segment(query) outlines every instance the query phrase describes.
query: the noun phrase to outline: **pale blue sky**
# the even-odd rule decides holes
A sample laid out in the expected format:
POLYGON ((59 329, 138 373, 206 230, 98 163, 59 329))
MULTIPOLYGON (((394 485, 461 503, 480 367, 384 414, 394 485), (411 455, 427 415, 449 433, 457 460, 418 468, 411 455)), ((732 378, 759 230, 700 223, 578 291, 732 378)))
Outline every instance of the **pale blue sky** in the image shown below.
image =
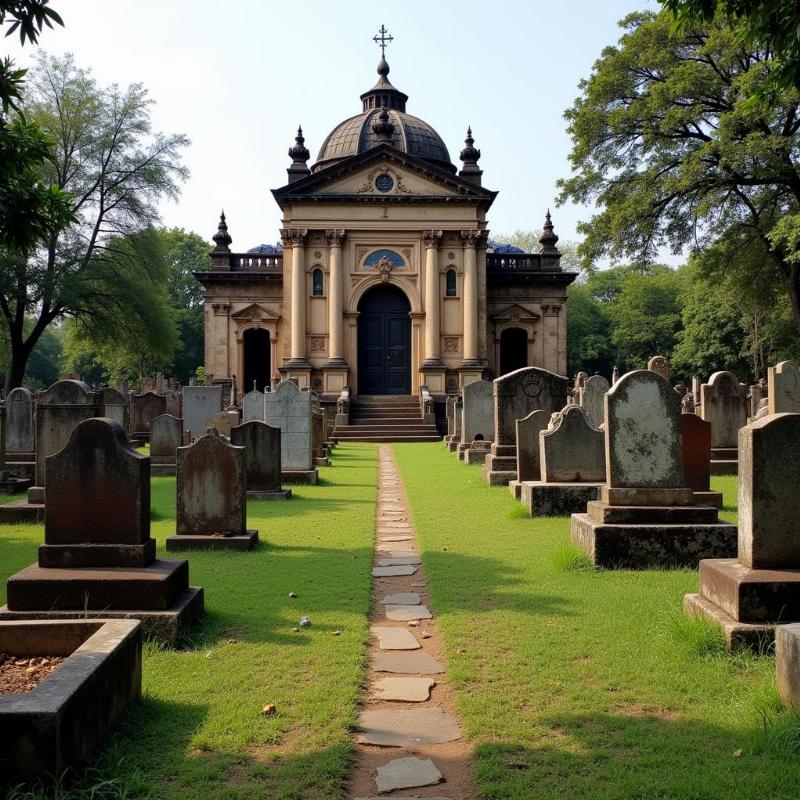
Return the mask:
MULTIPOLYGON (((617 21, 632 10, 660 8, 654 0, 588 0, 479 2, 475 0, 372 0, 281 0, 51 0, 66 22, 65 30, 45 31, 41 45, 50 52, 70 51, 103 82, 144 82, 156 104, 152 114, 157 129, 188 134, 193 142, 185 157, 192 174, 179 201, 162 206, 164 222, 212 236, 221 206, 225 207, 236 250, 277 239, 281 216, 268 190, 284 185, 295 128, 301 123, 314 161, 322 141, 336 124, 360 111, 359 95, 375 83, 379 49, 371 39, 383 23, 395 38, 387 50, 393 85, 409 95, 408 111, 432 124, 444 139, 455 164, 469 123, 481 152, 484 186, 501 191, 490 213, 490 229, 496 233, 540 227, 547 206, 554 206, 556 180, 569 174, 569 140, 562 115, 577 95, 577 87, 605 46, 618 40, 617 21)), ((576 223, 590 214, 590 209, 567 206, 552 211, 557 232, 563 239, 576 239, 576 223)), ((32 51, 5 39, 1 48, 26 63, 32 51)))

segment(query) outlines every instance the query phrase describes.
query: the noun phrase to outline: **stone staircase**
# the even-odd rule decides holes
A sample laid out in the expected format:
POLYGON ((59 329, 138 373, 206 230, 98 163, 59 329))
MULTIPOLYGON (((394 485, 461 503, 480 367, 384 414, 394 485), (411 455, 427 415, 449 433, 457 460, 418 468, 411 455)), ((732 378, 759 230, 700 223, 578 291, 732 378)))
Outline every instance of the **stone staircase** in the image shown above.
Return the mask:
POLYGON ((391 442, 409 442, 440 441, 441 437, 434 425, 424 423, 419 401, 416 396, 370 396, 360 395, 352 398, 350 404, 349 425, 335 427, 333 434, 334 440, 382 443, 391 442))

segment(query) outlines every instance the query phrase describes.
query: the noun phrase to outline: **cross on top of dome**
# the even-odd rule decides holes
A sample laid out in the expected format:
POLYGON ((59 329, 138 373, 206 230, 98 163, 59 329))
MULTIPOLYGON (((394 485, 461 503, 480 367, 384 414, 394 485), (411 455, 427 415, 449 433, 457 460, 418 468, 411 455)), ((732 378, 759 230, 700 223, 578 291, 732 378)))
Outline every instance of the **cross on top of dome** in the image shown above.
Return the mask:
POLYGON ((380 47, 382 52, 382 57, 385 57, 385 48, 393 39, 393 38, 383 24, 377 35, 372 38, 380 47))

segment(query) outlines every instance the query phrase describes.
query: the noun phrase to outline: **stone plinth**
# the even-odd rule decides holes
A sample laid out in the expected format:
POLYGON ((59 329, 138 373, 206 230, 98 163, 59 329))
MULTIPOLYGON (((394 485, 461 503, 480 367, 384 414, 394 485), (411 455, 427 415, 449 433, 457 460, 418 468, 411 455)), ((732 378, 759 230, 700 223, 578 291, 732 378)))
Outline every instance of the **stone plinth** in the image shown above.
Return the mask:
POLYGON ((562 516, 584 511, 590 501, 599 500, 602 483, 558 483, 538 481, 525 481, 520 484, 520 500, 527 510, 530 516, 562 516))
POLYGON ((704 616, 716 622, 725 633, 730 646, 757 643, 760 647, 772 640, 776 625, 800 621, 800 543, 796 534, 797 519, 800 512, 800 463, 796 457, 800 441, 800 414, 787 413, 767 416, 739 430, 739 455, 740 459, 738 553, 737 558, 704 561, 700 565, 699 594, 685 597, 687 612, 704 616))
POLYGON ((102 744, 127 706, 141 696, 141 624, 135 620, 108 620, 85 619, 78 621, 0 621, 0 651, 19 657, 36 656, 57 656, 66 658, 38 687, 23 694, 0 695, 0 773, 4 780, 27 781, 61 775, 66 769, 79 769, 102 744))
POLYGON ((464 451, 464 463, 470 465, 476 464, 483 465, 487 456, 490 451, 492 442, 478 440, 472 442, 464 451))
POLYGON ((681 399, 664 377, 649 369, 629 373, 616 382, 605 398, 605 443, 607 479, 601 490, 600 502, 589 502, 586 513, 573 513, 571 535, 573 544, 585 551, 596 565, 611 568, 636 568, 697 566, 701 559, 732 556, 736 540, 736 527, 718 520, 716 507, 694 505, 693 491, 684 485, 681 422, 681 399))
POLYGON ((70 618, 91 612, 94 616, 131 617, 143 620, 143 634, 174 642, 186 626, 203 613, 202 589, 188 586, 188 561, 155 560, 155 542, 150 536, 149 459, 130 448, 123 427, 108 418, 93 418, 76 425, 65 448, 46 460, 48 501, 45 511, 45 540, 39 550, 39 561, 10 577, 7 584, 7 606, 0 610, 0 618, 70 618))
POLYGON ((167 538, 167 551, 198 549, 226 549, 249 550, 257 543, 257 531, 246 529, 246 471, 245 448, 232 445, 213 430, 189 446, 177 448, 177 484, 176 535, 167 538))

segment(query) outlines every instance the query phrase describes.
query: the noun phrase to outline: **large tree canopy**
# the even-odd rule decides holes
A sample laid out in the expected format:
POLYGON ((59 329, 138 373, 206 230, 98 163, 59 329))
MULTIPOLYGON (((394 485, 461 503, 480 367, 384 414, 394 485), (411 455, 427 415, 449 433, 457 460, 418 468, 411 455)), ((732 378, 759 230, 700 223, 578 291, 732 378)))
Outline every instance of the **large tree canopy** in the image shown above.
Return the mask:
POLYGON ((151 131, 150 102, 145 89, 137 83, 126 88, 100 86, 88 72, 77 67, 70 55, 59 58, 40 56, 31 74, 24 111, 56 143, 43 177, 73 197, 70 210, 75 221, 41 243, 28 258, 4 257, 0 277, 0 312, 9 332, 11 359, 6 381, 7 390, 21 384, 29 355, 46 327, 62 317, 74 317, 86 333, 109 340, 124 341, 130 335, 132 320, 147 320, 147 325, 136 328, 142 345, 163 345, 166 330, 173 326, 170 305, 159 282, 166 278, 162 271, 153 269, 152 246, 146 237, 125 241, 158 222, 158 202, 164 197, 175 197, 187 172, 179 157, 188 140, 183 135, 164 135, 151 131), (31 329, 25 322, 29 319, 36 320, 31 329))
POLYGON ((653 261, 660 247, 668 246, 677 252, 687 245, 701 249, 723 239, 735 240, 760 259, 759 273, 783 284, 789 296, 795 321, 800 327, 800 264, 792 247, 793 222, 779 222, 800 209, 800 173, 796 167, 800 142, 800 94, 794 87, 780 91, 771 107, 747 102, 757 88, 767 80, 774 67, 770 52, 745 46, 736 29, 722 15, 709 24, 677 30, 669 12, 631 14, 621 24, 624 32, 618 46, 605 48, 590 77, 581 83, 581 94, 566 114, 573 141, 573 177, 562 181, 560 200, 597 204, 599 211, 579 228, 586 237, 579 251, 586 265, 605 257, 653 261))

